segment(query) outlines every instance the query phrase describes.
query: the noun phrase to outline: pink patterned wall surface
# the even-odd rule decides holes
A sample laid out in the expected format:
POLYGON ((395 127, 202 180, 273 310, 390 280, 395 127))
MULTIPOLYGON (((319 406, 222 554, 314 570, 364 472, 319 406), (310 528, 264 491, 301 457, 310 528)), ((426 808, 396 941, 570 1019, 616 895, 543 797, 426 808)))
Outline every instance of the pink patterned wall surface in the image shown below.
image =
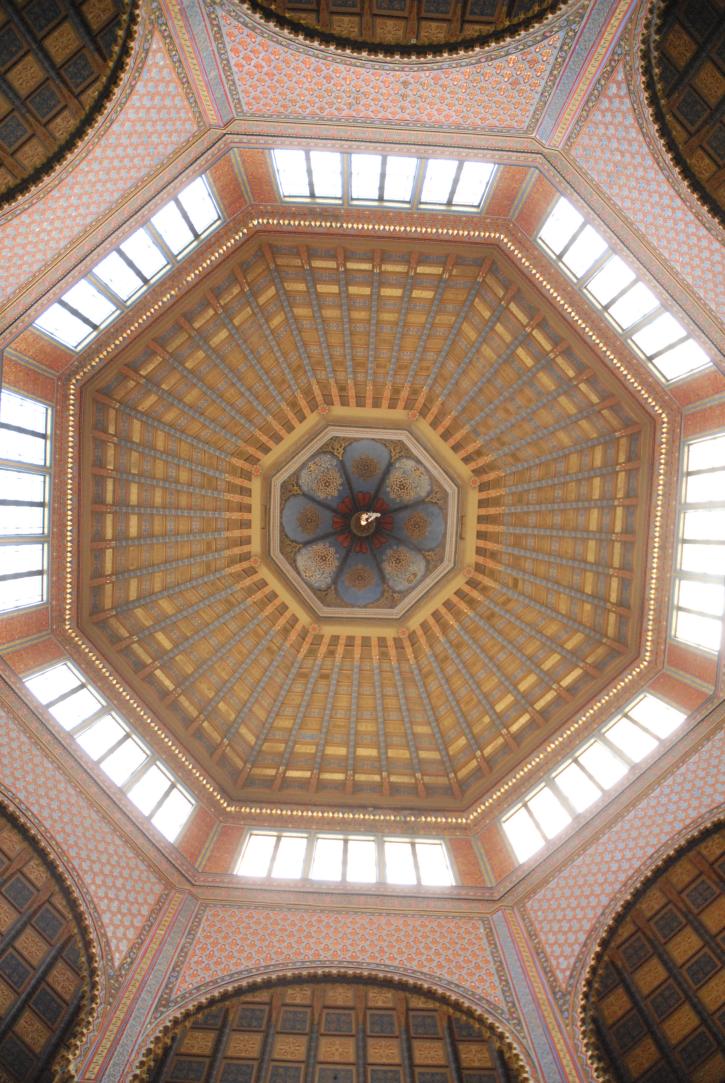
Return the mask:
POLYGON ((246 112, 268 116, 303 117, 310 120, 367 121, 469 129, 526 129, 564 37, 562 33, 555 33, 538 44, 499 59, 442 67, 404 68, 397 70, 377 69, 372 66, 317 57, 311 52, 285 47, 255 33, 223 14, 221 21, 239 93, 246 112))
POLYGON ((526 907, 561 984, 566 984, 577 956, 595 923, 616 894, 630 878, 645 870, 656 851, 675 835, 721 804, 725 799, 725 732, 720 732, 558 876, 530 900, 526 907))
POLYGON ((0 228, 0 299, 8 296, 68 245, 99 216, 110 209, 122 195, 162 162, 195 132, 195 122, 160 37, 155 35, 139 80, 119 115, 100 140, 42 199, 22 201, 15 213, 10 212, 0 228))
POLYGON ((140 858, 124 844, 107 820, 94 810, 83 793, 62 774, 37 744, 20 730, 19 726, 4 712, 0 710, 0 758, 3 786, 32 812, 78 871, 103 921, 114 959, 117 964, 140 932, 164 886, 140 858))
POLYGON ((431 979, 453 983, 496 1005, 504 1004, 485 934, 483 919, 358 912, 273 910, 212 906, 205 913, 174 992, 175 996, 203 983, 242 971, 277 965, 318 961, 387 966, 429 975, 431 979))
POLYGON ((654 159, 639 127, 630 98, 623 67, 620 63, 571 149, 574 157, 639 230, 657 246, 665 260, 669 262, 713 310, 721 313, 725 304, 725 252, 722 245, 708 232, 674 190, 654 159))

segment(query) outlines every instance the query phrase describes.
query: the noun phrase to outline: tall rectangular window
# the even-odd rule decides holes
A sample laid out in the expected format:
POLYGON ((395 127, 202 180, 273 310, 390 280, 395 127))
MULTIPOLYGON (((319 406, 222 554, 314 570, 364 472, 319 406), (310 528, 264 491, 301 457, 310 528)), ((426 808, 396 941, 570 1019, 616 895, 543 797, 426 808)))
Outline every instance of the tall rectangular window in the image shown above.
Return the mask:
POLYGON ((679 519, 679 533, 672 632, 677 639, 708 651, 718 652, 721 648, 725 607, 725 432, 688 442, 686 446, 679 519))
POLYGON ((4 388, 0 393, 0 612, 42 603, 47 600, 47 581, 49 536, 50 442, 51 412, 50 407, 4 388))

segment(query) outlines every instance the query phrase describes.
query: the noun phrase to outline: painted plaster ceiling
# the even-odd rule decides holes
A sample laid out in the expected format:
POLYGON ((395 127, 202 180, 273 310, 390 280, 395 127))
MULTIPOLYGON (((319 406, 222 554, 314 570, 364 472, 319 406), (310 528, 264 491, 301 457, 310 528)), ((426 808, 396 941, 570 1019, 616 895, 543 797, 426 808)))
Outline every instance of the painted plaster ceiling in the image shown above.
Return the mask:
POLYGON ((374 53, 389 52, 400 55, 427 55, 438 50, 449 52, 461 47, 469 47, 500 40, 522 31, 559 7, 562 0, 427 0, 422 4, 409 0, 299 0, 249 0, 248 7, 284 30, 332 45, 374 53))
POLYGON ((10 201, 47 175, 78 143, 110 99, 127 62, 135 36, 139 10, 139 0, 86 0, 82 3, 69 0, 16 0, 0 6, 0 205, 10 201))
POLYGON ((465 809, 606 688, 640 653, 650 502, 652 422, 645 410, 502 248, 497 247, 278 235, 258 233, 111 356, 83 385, 80 406, 80 524, 78 618, 83 635, 229 800, 465 809), (344 450, 340 430, 379 449, 398 441, 450 480, 451 564, 401 612, 362 613, 359 606, 320 608, 281 565, 269 538, 280 538, 280 492, 319 453, 344 450))

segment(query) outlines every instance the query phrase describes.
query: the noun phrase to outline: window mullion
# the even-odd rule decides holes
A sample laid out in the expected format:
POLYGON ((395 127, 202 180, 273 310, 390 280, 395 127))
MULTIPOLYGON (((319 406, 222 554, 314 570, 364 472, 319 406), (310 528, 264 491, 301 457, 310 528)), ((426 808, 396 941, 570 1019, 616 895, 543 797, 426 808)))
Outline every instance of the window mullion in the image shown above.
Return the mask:
POLYGON ((636 766, 636 761, 632 759, 623 751, 611 741, 607 737, 603 731, 600 731, 597 736, 598 738, 608 749, 615 757, 620 759, 630 768, 636 766))
POLYGON ((584 219, 566 243, 559 253, 555 258, 560 262, 563 262, 565 256, 579 237, 587 227, 588 224, 584 219))
POLYGON ((410 847, 416 876, 416 883, 419 887, 422 883, 420 871, 417 854, 416 840, 407 840, 410 847))
POLYGON ((413 187, 410 200, 410 206, 414 209, 419 209, 420 205, 420 200, 426 172, 429 163, 429 159, 421 159, 419 158, 417 162, 416 171, 413 187))
POLYGON ((176 788, 174 782, 170 781, 168 786, 152 808, 146 815, 149 820, 153 818, 171 793, 176 788))
POLYGON ((123 250, 120 246, 112 251, 118 255, 130 270, 141 279, 142 283, 146 286, 152 281, 145 274, 123 250))
POLYGON ((595 261, 576 282, 577 289, 586 289, 589 283, 609 260, 613 254, 611 249, 607 248, 602 255, 595 260, 595 261))
POLYGON ((465 163, 461 160, 459 160, 452 181, 448 196, 445 202, 445 207, 452 208, 454 205, 455 195, 462 171, 463 167, 465 163))
POLYGON ((309 832, 307 836, 307 840, 303 862, 301 876, 302 879, 309 879, 311 870, 312 863, 314 856, 314 849, 318 835, 318 832, 309 832))
MULTIPOLYGON (((93 331, 97 331, 99 329, 100 325, 93 322, 83 313, 61 297, 57 303, 72 315, 81 321, 93 331)), ((79 282, 84 280, 82 278, 79 282)))
POLYGON ((553 776, 547 777, 545 785, 548 786, 563 806, 572 819, 579 815, 579 811, 573 805, 566 794, 558 784, 553 776))
POLYGON ((646 355, 649 361, 654 361, 666 352, 678 347, 687 341, 690 336, 686 333, 678 339, 665 345, 653 353, 646 355))
POLYGON ((94 725, 99 719, 109 712, 108 706, 102 703, 98 710, 69 730, 67 732, 76 739, 94 725))
POLYGON ((44 704, 46 710, 48 710, 67 699, 72 695, 83 689, 88 689, 88 685, 83 681, 79 679, 79 683, 65 692, 44 704))
POLYGON ((312 199, 316 198, 314 181, 314 177, 311 164, 311 155, 309 151, 305 151, 305 161, 307 172, 308 181, 310 196, 312 199))
POLYGON ((191 232, 195 242, 199 239, 201 235, 193 223, 180 200, 175 197, 173 202, 191 232))
POLYGON ((124 731, 120 738, 95 761, 99 766, 103 764, 126 740, 130 739, 130 734, 126 731, 124 731))
POLYGON ((385 182, 387 169, 388 155, 382 155, 381 160, 381 167, 378 191, 378 201, 382 203, 384 200, 385 182))
POLYGON ((270 877, 272 872, 282 837, 282 832, 277 832, 275 838, 275 842, 265 876, 270 877))
POLYGON ((92 271, 88 271, 84 277, 87 282, 88 282, 112 304, 121 311, 125 310, 127 306, 125 301, 110 287, 92 271))
MULTIPOLYGON (((150 220, 143 228, 150 236, 153 242, 161 251, 167 262, 167 266, 174 266, 177 261, 177 257, 171 250, 161 234, 156 228, 150 220)), ((161 273, 166 269, 162 267, 157 274, 161 273)))
POLYGON ((131 773, 120 786, 124 793, 128 794, 129 790, 135 785, 151 766, 154 761, 153 753, 146 753, 145 759, 131 773))
MULTIPOLYGON (((623 333, 630 339, 663 315, 667 314, 661 304, 649 312, 644 315, 638 320, 627 328, 623 333)), ((640 347, 636 347, 643 353, 640 347)))

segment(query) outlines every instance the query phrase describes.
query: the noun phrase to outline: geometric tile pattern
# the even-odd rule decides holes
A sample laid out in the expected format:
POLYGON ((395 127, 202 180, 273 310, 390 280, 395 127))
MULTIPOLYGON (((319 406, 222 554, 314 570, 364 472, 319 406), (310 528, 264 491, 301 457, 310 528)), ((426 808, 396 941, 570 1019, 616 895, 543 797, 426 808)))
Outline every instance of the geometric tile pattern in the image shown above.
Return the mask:
POLYGON ((234 252, 145 335, 110 357, 82 387, 83 421, 94 434, 80 441, 81 581, 81 630, 231 800, 378 801, 463 809, 608 684, 639 649, 645 567, 636 542, 648 529, 651 418, 497 248, 444 249, 414 242, 286 243, 261 236, 234 252), (464 503, 456 575, 433 586, 400 623, 354 624, 350 608, 329 624, 265 563, 267 504, 256 488, 278 468, 290 439, 299 443, 336 412, 374 433, 417 424, 432 463, 455 473, 464 503))
POLYGON ((416 1083, 450 1083, 461 1078, 472 1083, 511 1083, 522 1078, 511 1056, 484 1023, 427 996, 394 987, 351 980, 332 981, 328 979, 310 984, 292 983, 235 995, 200 1009, 176 1029, 170 1045, 159 1057, 148 1078, 154 1083, 218 1080, 222 1083, 295 1083, 313 1079, 318 1083, 399 1083, 413 1078, 410 1066, 414 1066, 416 1083))
POLYGON ((616 1081, 691 1080, 695 1083, 717 1083, 725 1077, 725 981, 723 977, 725 934, 725 830, 721 829, 680 851, 680 856, 652 881, 645 892, 626 907, 606 939, 592 976, 585 1000, 586 1029, 591 1059, 612 1073, 616 1081))
POLYGON ((210 906, 205 912, 173 993, 175 997, 210 980, 217 981, 232 974, 295 963, 363 964, 372 968, 379 964, 410 974, 425 975, 434 983, 440 979, 503 1008, 504 1001, 484 929, 486 919, 413 916, 379 913, 375 914, 319 910, 304 912, 291 910, 210 906))
POLYGON ((222 13, 221 20, 231 64, 246 114, 287 117, 310 116, 338 121, 376 121, 382 123, 407 123, 471 129, 525 129, 529 124, 564 38, 560 31, 533 45, 499 59, 437 66, 427 65, 423 70, 391 68, 382 74, 371 67, 321 57, 276 43, 222 13))
POLYGON ((660 252, 664 260, 670 263, 714 312, 722 312, 725 305, 725 249, 720 241, 704 227, 677 194, 653 158, 638 124, 630 98, 623 64, 619 64, 571 149, 576 160, 660 252))
POLYGON ((721 731, 570 865, 526 903, 526 908, 561 986, 566 985, 578 954, 603 911, 627 881, 638 873, 660 846, 701 816, 720 806, 725 798, 725 732, 721 731))
POLYGON ((17 0, 0 8, 0 201, 6 201, 46 172, 51 162, 56 163, 82 135, 116 86, 131 48, 137 15, 135 5, 121 0, 88 0, 84 5, 63 0, 17 0))
POLYGON ((20 1083, 50 1079, 50 1067, 57 1057, 60 1043, 74 1026, 83 996, 88 997, 90 980, 89 962, 77 920, 68 905, 67 896, 45 859, 7 817, 0 812, 0 1078, 20 1083))
POLYGON ((119 115, 107 129, 103 137, 52 186, 46 195, 19 201, 0 228, 0 299, 11 294, 28 278, 36 273, 142 178, 162 162, 194 133, 195 122, 160 37, 155 35, 137 83, 119 115))
POLYGON ((36 743, 28 738, 5 712, 0 712, 0 757, 3 786, 29 808, 78 871, 102 919, 115 962, 119 962, 140 931, 163 888, 146 864, 123 843, 108 821, 98 813, 90 817, 87 797, 59 771, 36 743))

